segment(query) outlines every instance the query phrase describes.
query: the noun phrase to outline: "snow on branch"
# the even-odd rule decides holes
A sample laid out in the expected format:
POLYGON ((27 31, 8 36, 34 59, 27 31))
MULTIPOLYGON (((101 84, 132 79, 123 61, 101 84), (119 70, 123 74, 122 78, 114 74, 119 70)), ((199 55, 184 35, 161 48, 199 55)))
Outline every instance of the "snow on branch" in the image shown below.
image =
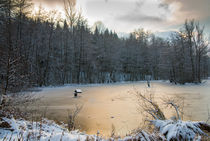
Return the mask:
POLYGON ((159 132, 165 136, 167 140, 193 140, 197 138, 200 138, 200 136, 207 136, 207 134, 201 130, 199 122, 185 121, 177 120, 179 121, 167 120, 151 120, 151 123, 156 127, 159 132))

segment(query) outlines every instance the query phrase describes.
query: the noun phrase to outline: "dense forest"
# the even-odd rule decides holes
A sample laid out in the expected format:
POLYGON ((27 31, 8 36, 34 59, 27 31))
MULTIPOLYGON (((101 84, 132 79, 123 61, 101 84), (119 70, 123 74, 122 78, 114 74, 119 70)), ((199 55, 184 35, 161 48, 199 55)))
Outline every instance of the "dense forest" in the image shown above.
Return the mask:
POLYGON ((2 93, 19 91, 26 88, 34 86, 62 85, 72 83, 106 83, 122 81, 133 81, 144 80, 146 75, 151 75, 154 80, 164 79, 175 83, 179 83, 183 84, 187 82, 198 83, 203 79, 209 77, 209 68, 208 43, 205 39, 204 33, 204 29, 197 21, 191 20, 186 20, 179 32, 175 32, 167 39, 159 38, 150 32, 140 29, 133 31, 128 38, 119 38, 116 33, 107 29, 103 29, 97 25, 93 28, 89 27, 87 21, 80 11, 75 9, 76 1, 66 1, 64 7, 66 15, 66 20, 57 19, 54 11, 46 13, 41 9, 34 15, 31 14, 32 3, 28 0, 1 0, 0 3, 0 82, 2 93))

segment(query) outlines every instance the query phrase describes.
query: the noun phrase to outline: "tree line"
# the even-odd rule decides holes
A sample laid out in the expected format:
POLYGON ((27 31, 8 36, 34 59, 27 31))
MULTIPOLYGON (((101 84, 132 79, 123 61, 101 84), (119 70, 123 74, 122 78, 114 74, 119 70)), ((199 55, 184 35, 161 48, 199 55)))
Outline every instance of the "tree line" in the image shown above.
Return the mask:
POLYGON ((160 38, 149 32, 143 29, 139 29, 132 32, 128 38, 119 38, 115 32, 107 29, 102 30, 100 26, 95 26, 94 30, 88 26, 86 19, 82 15, 82 13, 75 8, 76 4, 76 0, 64 0, 66 17, 66 20, 57 20, 55 12, 44 13, 41 8, 36 14, 32 16, 32 2, 29 0, 0 0, 0 75, 1 93, 14 92, 34 86, 60 85, 74 83, 106 83, 122 81, 133 81, 144 80, 146 76, 150 75, 155 80, 164 79, 175 83, 179 83, 183 84, 187 82, 198 83, 203 79, 209 77, 209 66, 208 45, 204 35, 204 28, 197 22, 193 20, 187 20, 179 32, 175 32, 167 39, 160 38))

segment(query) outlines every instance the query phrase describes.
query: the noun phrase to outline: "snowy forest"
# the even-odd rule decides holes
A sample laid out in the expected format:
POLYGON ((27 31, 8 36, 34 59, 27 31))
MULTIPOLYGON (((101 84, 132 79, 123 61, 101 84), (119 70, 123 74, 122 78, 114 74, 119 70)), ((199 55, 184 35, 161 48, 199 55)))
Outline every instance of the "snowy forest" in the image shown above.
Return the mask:
POLYGON ((0 0, 0 141, 59 141, 164 141, 198 141, 210 139, 210 110, 209 106, 210 96, 210 36, 209 31, 210 27, 209 16, 209 0, 198 1, 194 0, 183 1, 175 0, 100 0, 81 0, 0 0), (84 6, 82 8, 92 9, 88 12, 78 8, 77 2, 84 6), (168 33, 167 37, 157 35, 164 31, 168 33), (154 24, 155 28, 148 27, 144 23, 154 24), (127 25, 133 28, 122 29, 127 25), (110 25, 103 19, 109 19, 110 25), (120 20, 123 24, 118 26, 120 20), (159 29, 156 25, 163 26, 159 29))
POLYGON ((166 39, 155 36, 154 34, 141 28, 133 31, 128 38, 118 37, 117 33, 105 28, 99 24, 94 27, 90 27, 85 17, 83 17, 82 12, 75 8, 76 1, 70 1, 65 4, 65 13, 67 18, 63 20, 57 16, 55 11, 46 12, 40 7, 39 11, 33 15, 31 11, 33 5, 30 0, 1 0, 0 3, 0 81, 2 93, 14 92, 34 86, 39 86, 60 85, 74 83, 107 83, 123 81, 133 81, 144 80, 146 75, 151 75, 153 80, 170 80, 170 82, 183 84, 187 82, 198 83, 203 79, 209 77, 209 68, 208 43, 204 34, 204 26, 199 24, 199 22, 194 20, 186 20, 182 27, 178 32, 174 32, 166 39))

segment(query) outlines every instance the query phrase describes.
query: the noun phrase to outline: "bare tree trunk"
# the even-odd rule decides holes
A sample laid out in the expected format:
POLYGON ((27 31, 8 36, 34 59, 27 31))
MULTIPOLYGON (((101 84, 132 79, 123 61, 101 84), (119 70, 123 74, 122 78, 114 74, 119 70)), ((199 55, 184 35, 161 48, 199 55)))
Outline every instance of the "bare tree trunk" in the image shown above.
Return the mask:
POLYGON ((6 95, 4 87, 4 79, 2 74, 1 79, 1 87, 0 100, 0 106, 2 103, 4 95, 6 95))
POLYGON ((12 49, 12 42, 11 35, 12 37, 11 28, 11 7, 12 9, 11 4, 12 4, 11 0, 9 0, 8 5, 8 17, 9 17, 7 22, 6 24, 8 36, 7 40, 8 42, 8 50, 7 61, 6 74, 6 78, 5 91, 4 89, 6 95, 7 92, 9 83, 10 67, 10 61, 12 49))
POLYGON ((201 67, 201 56, 199 52, 198 61, 198 82, 201 83, 201 73, 200 75, 201 67))
POLYGON ((45 86, 46 84, 47 81, 48 83, 48 76, 47 78, 49 68, 49 64, 51 51, 51 42, 53 30, 53 26, 52 28, 51 26, 50 33, 48 41, 48 50, 46 64, 43 76, 44 84, 45 86))
POLYGON ((192 44, 190 40, 190 57, 191 63, 192 77, 192 81, 195 81, 195 70, 193 58, 192 48, 192 44))

